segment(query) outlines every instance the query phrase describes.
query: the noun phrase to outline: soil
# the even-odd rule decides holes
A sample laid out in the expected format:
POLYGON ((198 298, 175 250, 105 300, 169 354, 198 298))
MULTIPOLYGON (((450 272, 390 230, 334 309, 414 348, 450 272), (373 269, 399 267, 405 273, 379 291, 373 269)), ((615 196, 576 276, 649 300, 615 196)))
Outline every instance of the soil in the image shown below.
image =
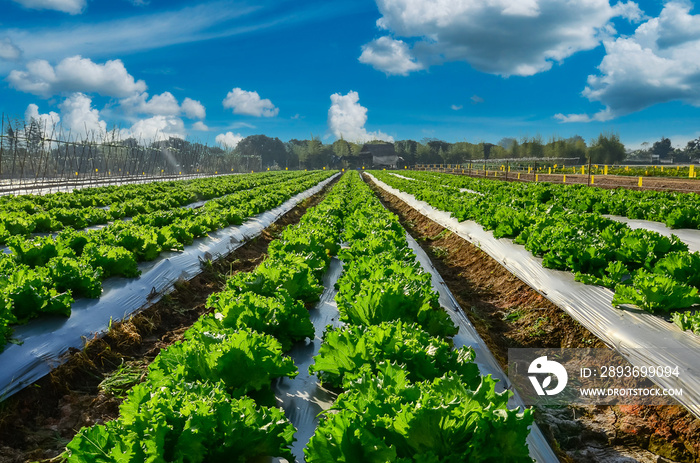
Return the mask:
MULTIPOLYGON (((623 187, 627 189, 640 190, 693 192, 700 193, 700 180, 675 177, 643 177, 642 188, 638 185, 639 176, 603 175, 595 174, 591 186, 610 189, 623 187)), ((578 174, 548 174, 538 173, 536 179, 540 182, 563 183, 564 175, 566 184, 588 184, 589 176, 578 174)), ((518 180, 518 173, 512 171, 508 176, 508 181, 534 182, 535 174, 521 173, 518 180)), ((453 173, 457 175, 466 175, 477 178, 484 178, 483 174, 475 173, 483 171, 477 171, 473 174, 462 174, 460 170, 446 169, 419 169, 438 172, 453 173)), ((496 177, 492 169, 486 178, 491 179, 505 180, 505 172, 498 172, 496 177)))
POLYGON ((47 376, 0 403, 0 463, 20 463, 49 460, 58 456, 80 428, 106 422, 119 416, 118 408, 127 389, 143 379, 149 364, 162 349, 181 339, 184 332, 202 315, 210 311, 205 304, 209 295, 222 289, 225 282, 231 275, 241 271, 251 271, 266 257, 267 247, 286 227, 297 223, 308 208, 318 204, 337 180, 334 180, 317 194, 303 201, 265 230, 256 238, 249 241, 229 255, 216 261, 203 263, 203 272, 190 280, 177 282, 173 291, 154 304, 123 321, 114 323, 107 333, 86 343, 84 349, 71 351, 66 362, 47 376), (121 388, 107 388, 104 382, 125 382, 121 388))
MULTIPOLYGON (((459 303, 503 368, 507 367, 507 348, 590 347, 605 347, 604 343, 567 314, 508 271, 502 265, 480 249, 426 217, 396 197, 371 184, 374 190, 388 209, 398 215, 402 224, 427 253, 459 303)), ((700 462, 700 421, 680 406, 635 407, 631 406, 601 407, 571 407, 564 408, 538 408, 535 413, 536 421, 560 459, 566 462, 700 462)))

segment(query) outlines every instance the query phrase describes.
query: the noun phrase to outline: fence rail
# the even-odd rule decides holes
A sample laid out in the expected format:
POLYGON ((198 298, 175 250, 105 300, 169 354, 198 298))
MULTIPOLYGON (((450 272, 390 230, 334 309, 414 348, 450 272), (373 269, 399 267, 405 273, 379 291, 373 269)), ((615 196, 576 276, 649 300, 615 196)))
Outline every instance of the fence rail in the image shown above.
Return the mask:
POLYGON ((90 186, 185 178, 237 172, 261 171, 261 159, 256 156, 236 156, 219 148, 172 138, 143 146, 136 139, 119 140, 114 133, 88 136, 78 139, 62 132, 59 128, 42 126, 39 121, 13 121, 3 115, 0 121, 0 194, 52 192, 90 186))

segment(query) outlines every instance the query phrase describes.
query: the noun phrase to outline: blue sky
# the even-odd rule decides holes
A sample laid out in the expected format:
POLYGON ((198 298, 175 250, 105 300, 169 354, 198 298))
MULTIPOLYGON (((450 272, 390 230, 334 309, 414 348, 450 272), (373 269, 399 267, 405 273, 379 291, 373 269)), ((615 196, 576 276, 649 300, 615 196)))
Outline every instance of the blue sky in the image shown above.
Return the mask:
POLYGON ((285 140, 318 136, 329 143, 342 135, 347 140, 440 138, 448 141, 497 142, 504 137, 567 137, 578 134, 589 140, 604 132, 617 132, 628 148, 669 136, 677 147, 700 135, 700 16, 693 2, 678 0, 666 2, 610 2, 606 0, 376 0, 219 2, 111 0, 0 0, 0 111, 12 117, 39 119, 47 129, 54 121, 74 136, 99 136, 108 131, 145 140, 173 136, 233 146, 243 137, 260 133, 285 140))

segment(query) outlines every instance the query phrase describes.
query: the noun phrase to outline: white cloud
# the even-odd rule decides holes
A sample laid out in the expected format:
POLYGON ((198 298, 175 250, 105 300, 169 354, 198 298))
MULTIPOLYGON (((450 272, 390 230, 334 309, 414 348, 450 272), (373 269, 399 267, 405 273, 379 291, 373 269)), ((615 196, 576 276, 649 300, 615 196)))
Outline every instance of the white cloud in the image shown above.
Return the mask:
POLYGON ((224 134, 220 134, 215 137, 215 141, 221 145, 222 147, 230 149, 234 149, 237 145, 244 137, 239 134, 235 134, 231 132, 227 132, 224 134))
POLYGON ((462 109, 464 107, 461 105, 457 105, 453 104, 452 106, 451 104, 451 109, 457 111, 462 109))
POLYGON ((101 95, 124 98, 145 91, 147 85, 141 80, 136 81, 126 70, 121 60, 110 60, 102 64, 95 63, 88 59, 77 55, 63 60, 54 67, 47 60, 36 60, 28 62, 26 71, 12 70, 7 79, 11 86, 18 90, 47 98, 56 94, 73 92, 96 93, 101 95))
POLYGON ((38 10, 54 10, 68 13, 73 15, 82 13, 86 6, 86 0, 12 0, 16 3, 20 4, 26 8, 38 10))
POLYGON ((188 118, 193 119, 204 119, 206 115, 206 111, 204 106, 200 102, 187 97, 186 97, 183 102, 181 106, 182 111, 188 118))
POLYGON ((106 122, 100 119, 100 114, 98 110, 91 107, 93 101, 89 97, 81 93, 74 93, 64 100, 59 106, 61 113, 63 131, 70 131, 72 138, 101 140, 104 136, 106 132, 106 122))
POLYGON ((159 95, 154 95, 148 100, 149 94, 145 92, 124 99, 120 101, 121 108, 128 114, 146 114, 153 115, 176 116, 180 114, 181 109, 175 97, 169 92, 165 92, 159 95))
MULTIPOLYGON (((175 97, 169 92, 165 92, 159 95, 153 95, 150 99, 147 91, 139 94, 120 100, 120 109, 129 116, 140 115, 163 116, 169 121, 169 118, 178 117, 182 114, 191 119, 203 119, 206 114, 204 106, 198 101, 186 97, 180 105, 175 97)), ((201 121, 199 127, 206 127, 201 121)))
POLYGON ((15 61, 19 59, 22 54, 21 49, 15 45, 9 37, 4 37, 0 42, 0 59, 11 61, 15 61))
POLYGON ((279 111, 269 99, 261 99, 258 93, 254 91, 246 91, 239 88, 234 88, 226 97, 223 101, 224 108, 232 108, 234 114, 238 114, 249 115, 257 117, 273 117, 277 115, 279 111))
POLYGON ((120 135, 122 139, 132 137, 146 144, 156 141, 166 140, 171 137, 178 138, 185 138, 185 130, 183 121, 178 117, 157 115, 150 118, 137 121, 130 129, 121 131, 120 135))
POLYGON ((367 120, 367 109, 359 104, 359 95, 356 91, 351 91, 346 95, 342 95, 338 93, 331 95, 331 104, 328 114, 328 126, 332 133, 338 138, 342 137, 346 140, 354 142, 365 142, 373 140, 383 140, 393 142, 393 137, 379 131, 373 132, 368 132, 364 127, 367 120))
POLYGON ((700 15, 690 15, 691 5, 685 2, 672 1, 666 3, 658 18, 653 18, 640 25, 632 36, 604 41, 606 54, 598 68, 601 74, 589 76, 582 94, 591 101, 601 102, 605 108, 591 116, 583 114, 566 116, 560 115, 554 116, 565 122, 604 121, 635 112, 656 104, 675 100, 700 107, 700 15))
POLYGON ((60 116, 55 112, 51 111, 47 114, 39 114, 38 107, 36 104, 29 104, 25 112, 25 122, 35 121, 38 125, 42 135, 45 138, 51 137, 60 131, 60 116))
POLYGON ((472 102, 472 104, 477 104, 485 102, 483 101, 485 100, 477 95, 473 95, 470 99, 472 102))
POLYGON ((380 37, 380 38, 362 46, 362 53, 359 59, 360 62, 370 65, 376 69, 386 73, 388 75, 406 75, 413 71, 424 69, 423 65, 417 62, 410 52, 407 44, 400 40, 396 40, 389 37, 380 37))
POLYGON ((363 47, 361 60, 389 74, 403 74, 447 61, 465 61, 479 71, 506 76, 513 75, 528 76, 550 69, 554 62, 559 62, 579 51, 592 49, 613 32, 611 19, 620 16, 633 20, 641 18, 642 14, 635 2, 626 2, 611 7, 609 0, 526 0, 517 2, 509 0, 376 0, 382 17, 376 23, 382 29, 389 31, 392 36, 408 38, 412 46, 409 50, 407 43, 386 36, 369 43, 363 47))
POLYGON ((209 127, 204 123, 201 121, 197 121, 192 125, 193 130, 202 131, 209 131, 209 127))

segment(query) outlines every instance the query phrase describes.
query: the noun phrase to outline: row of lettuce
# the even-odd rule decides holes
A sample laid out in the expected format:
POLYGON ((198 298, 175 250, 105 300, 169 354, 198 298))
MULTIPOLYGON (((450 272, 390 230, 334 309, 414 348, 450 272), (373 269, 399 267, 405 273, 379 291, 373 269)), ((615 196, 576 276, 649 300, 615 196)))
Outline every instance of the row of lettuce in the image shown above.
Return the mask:
POLYGON ((381 462, 530 461, 525 441, 532 418, 529 409, 522 414, 505 408, 509 393, 495 394, 493 378, 479 376, 471 348, 452 350, 449 337, 457 330, 439 306, 428 276, 419 269, 396 218, 384 210, 355 173, 348 173, 317 207, 308 210, 297 226, 288 228, 268 249, 268 258, 252 272, 236 274, 226 282, 226 288, 208 299, 214 313, 202 317, 185 335, 185 340, 163 350, 150 366, 146 381, 132 390, 120 408, 121 416, 113 422, 79 430, 63 455, 69 463, 167 461, 209 462, 254 461, 266 457, 282 457, 294 462, 290 449, 295 429, 272 403, 270 381, 281 376, 294 377, 297 372, 291 360, 282 355, 293 343, 315 335, 307 310, 323 292, 322 279, 333 255, 339 254, 345 266, 337 298, 346 327, 329 331, 311 369, 326 385, 343 390, 333 408, 327 412, 305 450, 306 462, 373 461, 381 462), (352 311, 358 300, 362 308, 352 311))
POLYGON ((451 186, 457 188, 466 188, 487 195, 494 201, 505 204, 527 205, 556 205, 572 211, 586 213, 609 214, 635 219, 649 220, 663 223, 672 229, 687 228, 696 229, 700 228, 700 215, 696 214, 700 207, 700 194, 671 191, 634 190, 622 188, 611 189, 591 188, 583 184, 530 183, 513 182, 505 183, 500 181, 459 176, 421 172, 396 172, 402 175, 426 181, 440 181, 440 185, 451 186))
MULTIPOLYGON (((698 329, 698 314, 677 312, 700 303, 700 252, 688 252, 688 246, 673 234, 670 238, 646 229, 632 229, 627 225, 600 215, 605 212, 634 217, 640 200, 650 211, 644 218, 650 219, 668 217, 673 211, 664 203, 663 194, 625 190, 602 190, 571 185, 504 183, 441 174, 400 173, 415 180, 409 180, 387 172, 373 172, 378 179, 425 202, 438 209, 449 212, 460 221, 473 220, 492 232, 496 238, 510 238, 541 259, 544 267, 574 272, 578 281, 608 287, 614 291, 613 304, 617 306, 631 304, 653 313, 672 314, 674 320, 684 329, 698 329), (603 209, 607 206, 620 208, 613 211, 603 209), (460 191, 465 188, 481 194, 460 191)), ((686 199, 691 205, 700 201, 696 195, 677 195, 680 204, 686 199)))
POLYGON ((69 444, 63 456, 71 463, 167 461, 208 462, 253 461, 266 456, 284 457, 293 462, 290 448, 296 431, 281 410, 275 407, 270 383, 275 378, 296 376, 297 370, 291 359, 282 355, 295 343, 315 334, 306 306, 315 303, 323 290, 322 277, 330 264, 331 256, 337 252, 346 184, 333 189, 320 204, 306 212, 297 226, 288 228, 268 246, 268 258, 252 272, 240 272, 228 280, 223 290, 210 296, 207 303, 213 312, 200 318, 184 335, 185 339, 162 351, 150 365, 146 381, 131 390, 120 408, 120 418, 106 424, 81 429, 69 444))
POLYGON ((238 191, 209 201, 201 208, 179 208, 139 215, 130 221, 117 221, 103 228, 85 231, 65 230, 54 236, 27 238, 14 236, 9 244, 10 253, 0 254, 0 350, 12 334, 11 325, 27 323, 31 319, 45 315, 69 316, 75 297, 99 298, 102 291, 102 281, 109 277, 137 277, 140 273, 137 263, 156 259, 163 251, 182 250, 195 239, 230 225, 239 225, 248 217, 273 208, 331 175, 327 172, 303 173, 275 176, 273 182, 264 181, 262 186, 238 191))
POLYGON ((0 196, 0 244, 5 244, 15 236, 27 237, 31 234, 55 232, 66 229, 82 229, 87 227, 106 224, 111 221, 159 211, 166 211, 270 183, 276 182, 278 178, 290 175, 290 173, 268 173, 224 176, 184 181, 160 182, 87 188, 68 193, 56 193, 40 195, 0 196))
POLYGON ((338 281, 337 305, 345 327, 327 330, 320 350, 309 372, 317 374, 324 384, 342 391, 330 411, 325 414, 305 450, 307 463, 354 462, 411 462, 432 463, 453 461, 488 462, 500 461, 517 462, 531 461, 526 441, 533 418, 530 410, 509 410, 507 404, 511 392, 496 393, 492 376, 480 377, 472 348, 451 349, 451 338, 458 329, 438 302, 438 295, 432 288, 430 274, 422 269, 408 243, 396 216, 385 209, 355 172, 351 172, 349 180, 351 188, 342 238, 345 244, 339 254, 344 270, 338 281))

